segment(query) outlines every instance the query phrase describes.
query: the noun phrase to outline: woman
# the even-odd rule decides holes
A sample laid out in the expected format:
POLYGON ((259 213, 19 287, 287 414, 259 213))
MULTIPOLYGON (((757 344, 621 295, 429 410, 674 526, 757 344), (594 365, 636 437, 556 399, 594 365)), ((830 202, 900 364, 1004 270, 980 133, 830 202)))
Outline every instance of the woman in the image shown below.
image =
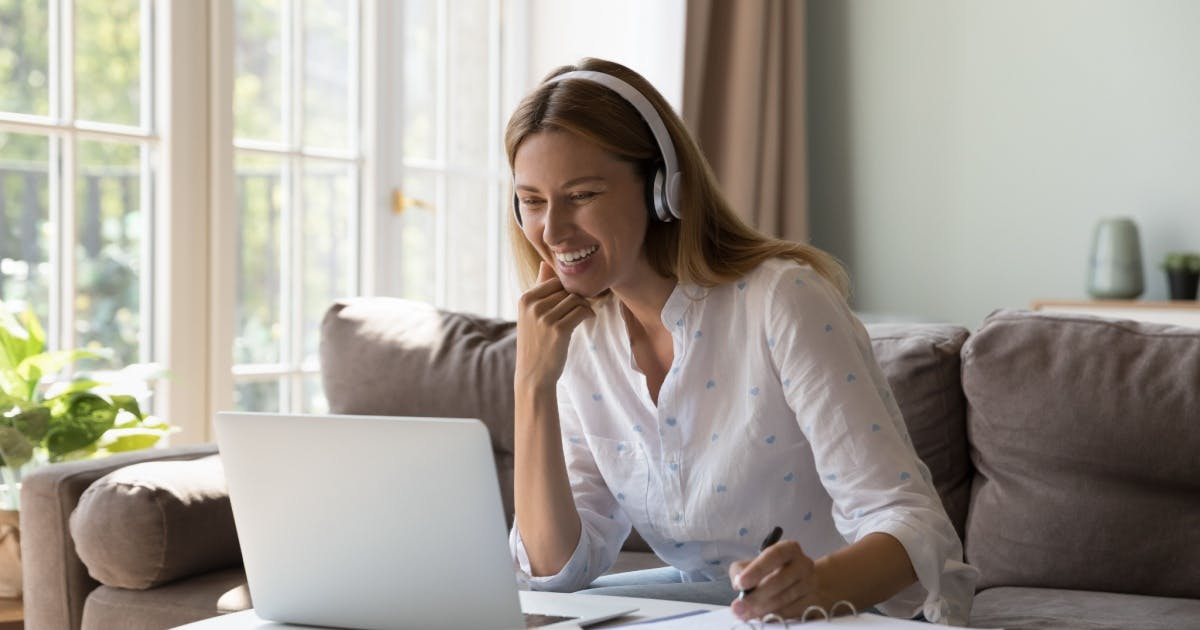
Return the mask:
POLYGON ((961 545, 916 452, 862 327, 845 304, 847 278, 835 259, 812 247, 770 239, 743 225, 728 206, 693 138, 659 93, 635 72, 615 63, 585 58, 579 65, 558 68, 518 106, 506 129, 506 148, 515 181, 513 247, 528 290, 520 297, 515 385, 515 523, 510 538, 515 560, 535 589, 633 595, 728 604, 743 619, 774 613, 799 618, 813 604, 828 609, 841 600, 897 616, 966 623, 976 572, 961 561, 961 545), (597 578, 610 568, 632 526, 670 568, 597 578), (785 539, 760 551, 763 535, 781 526, 785 539))

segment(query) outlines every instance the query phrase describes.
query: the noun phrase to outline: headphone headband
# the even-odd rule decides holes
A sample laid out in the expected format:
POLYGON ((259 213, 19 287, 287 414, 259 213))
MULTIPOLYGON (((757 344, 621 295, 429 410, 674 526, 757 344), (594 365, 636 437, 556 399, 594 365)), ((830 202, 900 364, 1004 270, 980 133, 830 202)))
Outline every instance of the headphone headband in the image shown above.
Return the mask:
POLYGON ((680 218, 679 201, 680 174, 674 145, 664 122, 652 103, 638 90, 628 83, 614 76, 596 71, 577 70, 564 73, 551 78, 545 84, 550 84, 569 79, 585 80, 600 84, 616 93, 636 109, 649 127, 655 139, 664 163, 664 171, 655 175, 653 185, 654 203, 652 209, 660 221, 671 221, 680 218))

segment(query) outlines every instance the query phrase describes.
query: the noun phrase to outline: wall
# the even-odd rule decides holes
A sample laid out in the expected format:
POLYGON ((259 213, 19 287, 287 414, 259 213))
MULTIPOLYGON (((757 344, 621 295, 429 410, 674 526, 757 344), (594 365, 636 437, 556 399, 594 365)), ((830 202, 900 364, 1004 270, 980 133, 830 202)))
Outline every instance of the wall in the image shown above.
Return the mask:
POLYGON ((646 77, 678 111, 681 106, 682 94, 683 44, 685 7, 684 0, 534 0, 528 0, 528 18, 531 25, 529 47, 528 88, 532 89, 542 77, 558 66, 572 63, 585 56, 605 58, 628 66, 646 77))
POLYGON ((1200 248, 1200 3, 1187 0, 1010 0, 873 2, 869 0, 811 0, 808 17, 810 168, 813 242, 846 261, 855 281, 855 307, 863 311, 954 322, 974 327, 995 307, 1027 307, 1033 298, 1085 298, 1086 265, 1092 230, 1098 218, 1131 215, 1140 226, 1147 290, 1142 299, 1166 299, 1165 279, 1157 264, 1167 250, 1200 248))

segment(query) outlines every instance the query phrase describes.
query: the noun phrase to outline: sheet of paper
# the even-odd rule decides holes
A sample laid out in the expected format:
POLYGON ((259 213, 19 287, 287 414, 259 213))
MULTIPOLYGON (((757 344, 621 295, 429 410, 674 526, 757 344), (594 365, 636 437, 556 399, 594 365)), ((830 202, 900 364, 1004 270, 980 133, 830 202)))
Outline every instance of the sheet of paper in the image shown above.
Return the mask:
POLYGON ((930 630, 931 624, 865 613, 854 616, 840 616, 827 621, 822 617, 810 616, 807 622, 802 624, 797 620, 790 621, 787 627, 781 623, 762 624, 757 622, 750 624, 740 621, 728 607, 706 613, 676 619, 668 618, 658 622, 642 622, 635 626, 637 630, 779 630, 789 627, 792 629, 814 627, 834 627, 840 630, 906 629, 915 630, 930 630))

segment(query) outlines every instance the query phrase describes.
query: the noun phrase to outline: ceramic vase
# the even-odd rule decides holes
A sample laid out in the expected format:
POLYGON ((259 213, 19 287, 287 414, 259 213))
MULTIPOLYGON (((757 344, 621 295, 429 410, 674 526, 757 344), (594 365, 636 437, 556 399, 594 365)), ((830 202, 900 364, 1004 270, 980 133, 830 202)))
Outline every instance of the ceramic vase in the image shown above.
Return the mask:
POLYGON ((1095 227, 1088 267, 1087 293, 1097 299, 1134 299, 1141 295, 1144 289, 1143 269, 1140 243, 1137 226, 1132 219, 1121 217, 1101 220, 1095 227))

